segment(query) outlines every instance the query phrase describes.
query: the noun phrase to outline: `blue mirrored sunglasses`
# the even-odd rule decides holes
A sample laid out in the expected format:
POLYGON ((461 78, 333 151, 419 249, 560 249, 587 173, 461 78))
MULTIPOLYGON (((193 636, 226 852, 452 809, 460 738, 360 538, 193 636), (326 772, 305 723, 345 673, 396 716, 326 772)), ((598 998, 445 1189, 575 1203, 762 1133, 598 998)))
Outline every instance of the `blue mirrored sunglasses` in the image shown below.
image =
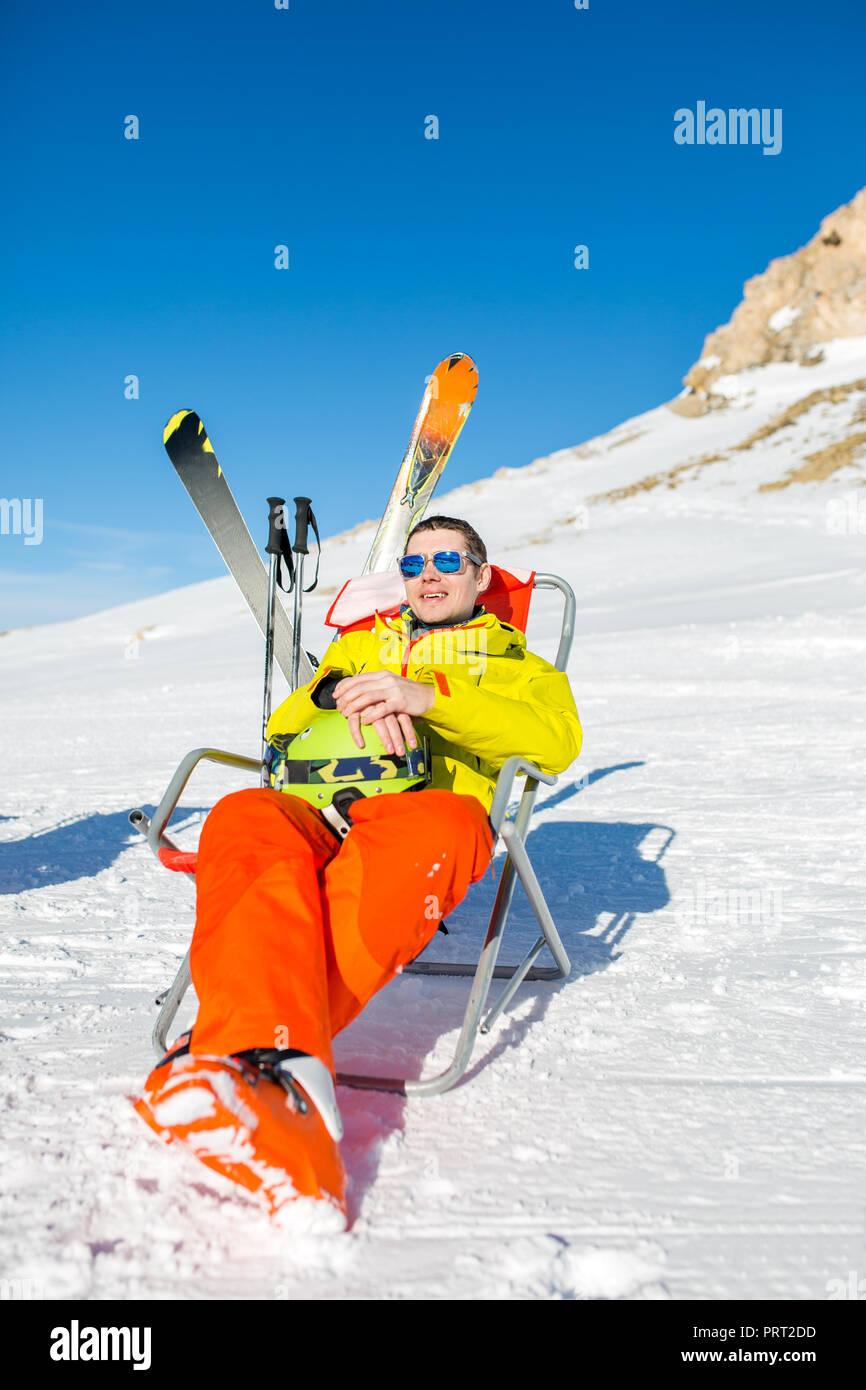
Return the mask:
POLYGON ((399 561, 399 568, 404 578, 412 578, 420 576, 429 558, 439 574, 449 574, 462 572, 464 567, 463 562, 464 558, 479 567, 484 562, 468 552, 460 552, 452 550, 442 550, 429 557, 418 554, 405 555, 399 561))

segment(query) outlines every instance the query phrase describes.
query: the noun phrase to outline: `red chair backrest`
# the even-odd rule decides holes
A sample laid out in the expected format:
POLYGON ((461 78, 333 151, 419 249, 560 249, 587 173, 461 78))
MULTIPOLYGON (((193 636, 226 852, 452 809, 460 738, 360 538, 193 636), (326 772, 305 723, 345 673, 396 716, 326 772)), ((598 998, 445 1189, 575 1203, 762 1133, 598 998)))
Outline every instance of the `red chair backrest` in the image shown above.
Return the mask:
MULTIPOLYGON (((325 619, 326 625, 338 628, 341 634, 359 630, 369 630, 376 612, 384 618, 396 616, 404 599, 398 596, 398 586, 403 589, 397 572, 390 571, 380 576, 363 576, 361 585, 355 580, 349 580, 340 590, 325 619), (358 614, 358 604, 369 611, 358 614), (377 588, 382 602, 376 601, 377 588)), ((519 570, 515 573, 500 566, 491 565, 492 577, 491 584, 482 597, 483 608, 505 622, 525 632, 532 596, 535 571, 519 570)))

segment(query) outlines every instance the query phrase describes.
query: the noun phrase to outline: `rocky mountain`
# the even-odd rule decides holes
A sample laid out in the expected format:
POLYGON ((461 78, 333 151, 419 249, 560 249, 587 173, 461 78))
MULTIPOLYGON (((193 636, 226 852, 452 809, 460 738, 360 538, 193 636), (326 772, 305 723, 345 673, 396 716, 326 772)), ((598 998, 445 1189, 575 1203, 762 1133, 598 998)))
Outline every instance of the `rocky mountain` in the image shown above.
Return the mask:
POLYGON ((459 491, 452 503, 471 515, 476 491, 487 507, 507 488, 512 508, 523 520, 546 509, 548 520, 532 537, 547 540, 567 531, 603 525, 613 505, 620 520, 624 510, 678 512, 771 507, 767 517, 796 512, 832 532, 866 535, 866 496, 859 491, 866 480, 866 192, 863 188, 852 201, 824 219, 816 236, 802 250, 772 261, 767 270, 746 282, 744 297, 727 324, 707 336, 701 358, 686 374, 684 390, 675 400, 627 420, 608 433, 459 491))
POLYGON ((745 282, 743 299, 728 322, 707 336, 701 356, 684 377, 685 391, 670 407, 681 414, 696 415, 727 405, 727 396, 716 389, 721 378, 746 368, 777 362, 797 362, 806 367, 822 360, 822 345, 830 340, 866 335, 866 187, 847 204, 825 217, 813 239, 798 251, 773 260, 764 272, 745 282))

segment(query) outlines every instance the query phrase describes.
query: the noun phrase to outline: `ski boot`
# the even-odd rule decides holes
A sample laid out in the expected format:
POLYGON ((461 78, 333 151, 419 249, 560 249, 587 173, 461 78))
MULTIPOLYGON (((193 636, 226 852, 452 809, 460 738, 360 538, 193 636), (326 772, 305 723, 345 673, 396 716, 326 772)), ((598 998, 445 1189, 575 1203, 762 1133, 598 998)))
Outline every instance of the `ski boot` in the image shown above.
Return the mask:
POLYGON ((140 1097, 132 1098, 135 1110, 165 1143, 179 1142, 205 1165, 256 1194, 279 1225, 306 1224, 316 1229, 346 1229, 345 1174, 338 1147, 342 1129, 331 1072, 319 1059, 290 1049, 256 1048, 226 1057, 191 1054, 184 1039, 150 1073, 140 1097))

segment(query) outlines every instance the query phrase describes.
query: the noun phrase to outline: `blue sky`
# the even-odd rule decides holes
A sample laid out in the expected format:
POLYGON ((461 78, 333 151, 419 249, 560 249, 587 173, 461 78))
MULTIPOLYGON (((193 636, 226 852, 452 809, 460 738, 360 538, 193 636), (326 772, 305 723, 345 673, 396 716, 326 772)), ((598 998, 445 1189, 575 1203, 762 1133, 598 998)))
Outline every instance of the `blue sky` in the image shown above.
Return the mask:
POLYGON ((4 276, 1 498, 43 499, 42 543, 0 534, 0 628, 64 619, 225 572, 162 449, 162 425, 180 407, 201 414, 251 529, 265 541, 266 495, 310 493, 325 536, 377 515, 387 498, 428 373, 451 350, 471 352, 479 367, 479 397, 443 481, 453 486, 577 443, 675 395, 706 334, 731 316, 745 279, 811 238, 821 218, 866 184, 862 69, 866 21, 860 4, 732 0, 720 5, 558 0, 521 4, 491 0, 291 0, 287 11, 266 0, 189 0, 129 5, 6 2, 2 11, 2 118, 6 207, 0 239, 4 276), (673 139, 675 110, 707 106, 782 109, 782 152, 766 157, 759 146, 679 146, 673 139), (289 246, 289 270, 274 269, 274 246, 289 246), (575 245, 589 247, 589 269, 574 269, 575 245), (128 114, 141 122, 137 141, 123 138, 128 114), (139 399, 124 399, 124 380, 138 376, 139 399), (439 139, 424 139, 427 116, 439 118, 439 139))

